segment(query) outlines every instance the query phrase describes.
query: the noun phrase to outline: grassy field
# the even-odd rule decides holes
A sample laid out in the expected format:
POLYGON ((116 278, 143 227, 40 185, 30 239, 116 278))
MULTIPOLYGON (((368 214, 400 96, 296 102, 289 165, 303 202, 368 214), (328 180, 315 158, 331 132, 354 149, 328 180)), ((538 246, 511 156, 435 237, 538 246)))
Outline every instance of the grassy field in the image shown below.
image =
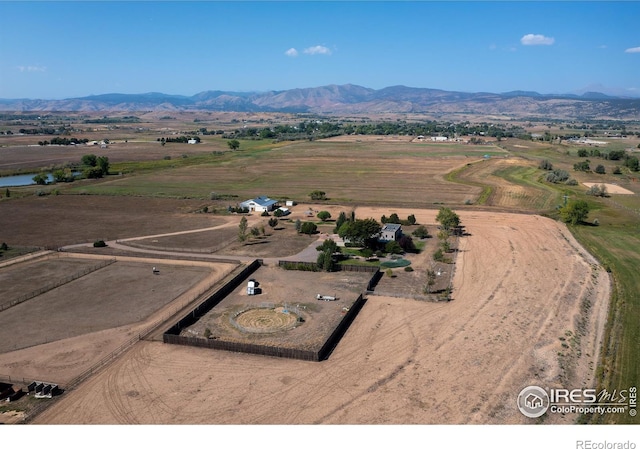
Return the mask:
POLYGON ((450 182, 444 178, 445 173, 473 159, 462 154, 471 153, 481 158, 488 148, 463 145, 450 146, 451 154, 442 157, 443 147, 425 144, 418 146, 406 142, 394 144, 305 142, 269 144, 243 141, 240 151, 225 154, 219 157, 213 156, 199 164, 182 161, 164 169, 161 165, 142 173, 137 169, 131 169, 137 176, 110 177, 104 181, 70 188, 69 193, 116 195, 133 195, 207 199, 212 191, 222 195, 235 195, 242 200, 261 194, 280 199, 308 200, 308 193, 317 189, 325 191, 330 202, 349 204, 391 204, 425 207, 436 204, 461 204, 474 198, 479 192, 478 188, 450 182))
MULTIPOLYGON (((626 390, 632 386, 637 386, 640 378, 640 329, 638 325, 640 318, 640 287, 638 281, 638 267, 640 267, 640 219, 620 210, 605 207, 599 210, 600 222, 606 221, 599 226, 574 226, 571 230, 582 244, 603 263, 611 269, 614 286, 605 338, 603 358, 599 370, 601 386, 609 390, 626 390)), ((610 421, 626 423, 636 422, 626 414, 609 416, 610 421)))

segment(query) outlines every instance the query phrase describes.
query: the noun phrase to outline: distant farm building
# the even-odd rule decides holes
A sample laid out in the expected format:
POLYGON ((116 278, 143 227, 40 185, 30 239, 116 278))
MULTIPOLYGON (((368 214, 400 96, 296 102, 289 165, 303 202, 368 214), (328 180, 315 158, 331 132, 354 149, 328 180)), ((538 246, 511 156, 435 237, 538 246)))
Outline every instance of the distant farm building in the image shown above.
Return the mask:
POLYGON ((388 223, 383 226, 378 239, 380 242, 384 242, 397 241, 402 235, 402 228, 400 224, 388 223))
POLYGON ((448 137, 444 136, 432 136, 431 139, 431 141, 438 142, 443 142, 448 140, 448 137))
POLYGON ((276 206, 278 202, 269 198, 265 196, 259 196, 259 197, 245 201, 240 203, 240 207, 248 209, 251 212, 269 212, 273 210, 276 206))
POLYGON ((199 142, 195 139, 190 139, 186 142, 189 144, 196 144, 199 142))

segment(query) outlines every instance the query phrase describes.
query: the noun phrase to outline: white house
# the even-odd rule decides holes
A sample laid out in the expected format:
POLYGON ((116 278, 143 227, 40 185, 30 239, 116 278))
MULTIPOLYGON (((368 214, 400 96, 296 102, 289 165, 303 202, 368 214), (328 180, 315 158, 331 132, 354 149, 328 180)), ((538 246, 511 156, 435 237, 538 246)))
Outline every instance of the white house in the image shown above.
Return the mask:
POLYGON ((432 136, 431 139, 431 141, 438 142, 443 142, 448 140, 449 139, 445 136, 432 136))
POLYGON ((186 142, 189 144, 197 144, 197 140, 195 139, 190 139, 186 142))
POLYGON ((400 224, 388 223, 383 226, 379 236, 378 241, 383 242, 397 241, 402 235, 402 228, 400 224))
POLYGON ((277 204, 277 201, 269 198, 265 196, 259 196, 259 197, 245 201, 240 203, 240 207, 249 209, 250 212, 268 212, 273 210, 277 204))

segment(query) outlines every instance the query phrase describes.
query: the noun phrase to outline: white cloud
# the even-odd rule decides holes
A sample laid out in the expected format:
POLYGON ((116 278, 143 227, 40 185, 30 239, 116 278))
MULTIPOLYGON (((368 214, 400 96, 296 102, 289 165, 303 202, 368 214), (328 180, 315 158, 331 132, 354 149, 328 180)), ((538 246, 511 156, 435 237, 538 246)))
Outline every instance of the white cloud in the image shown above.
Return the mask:
POLYGON ((547 37, 543 35, 537 34, 528 34, 524 36, 520 40, 523 45, 551 45, 554 43, 555 39, 551 37, 547 37))
POLYGON ((640 53, 640 47, 635 47, 633 48, 629 48, 625 50, 625 53, 640 53))
POLYGON ((331 50, 324 46, 319 45, 315 46, 306 48, 303 52, 306 54, 311 55, 321 54, 326 55, 331 55, 331 50))
POLYGON ((607 45, 606 45, 602 44, 604 45, 600 45, 596 48, 601 49, 606 49, 607 47, 607 45))
POLYGON ((46 71, 46 67, 42 66, 17 66, 17 69, 21 72, 44 72, 46 71))
POLYGON ((290 48, 285 52, 285 56, 286 55, 290 57, 297 57, 298 55, 298 51, 294 48, 290 48))

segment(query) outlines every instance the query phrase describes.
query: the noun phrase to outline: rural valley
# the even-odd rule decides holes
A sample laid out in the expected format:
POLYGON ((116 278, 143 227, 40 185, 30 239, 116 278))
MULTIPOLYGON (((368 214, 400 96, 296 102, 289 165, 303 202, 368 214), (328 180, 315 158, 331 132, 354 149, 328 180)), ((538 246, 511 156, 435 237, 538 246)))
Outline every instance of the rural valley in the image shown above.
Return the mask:
POLYGON ((502 424, 639 423, 628 402, 624 414, 550 413, 532 419, 522 414, 516 403, 520 390, 529 385, 621 391, 637 385, 639 375, 638 344, 640 240, 639 122, 613 119, 501 118, 471 114, 465 118, 398 113, 233 112, 197 110, 4 112, 0 119, 0 211, 0 381, 20 396, 0 407, 0 420, 5 423, 74 424, 502 424), (31 391, 41 385, 56 385, 61 394, 43 398, 31 391), (27 174, 27 185, 11 185, 10 177, 27 174))

